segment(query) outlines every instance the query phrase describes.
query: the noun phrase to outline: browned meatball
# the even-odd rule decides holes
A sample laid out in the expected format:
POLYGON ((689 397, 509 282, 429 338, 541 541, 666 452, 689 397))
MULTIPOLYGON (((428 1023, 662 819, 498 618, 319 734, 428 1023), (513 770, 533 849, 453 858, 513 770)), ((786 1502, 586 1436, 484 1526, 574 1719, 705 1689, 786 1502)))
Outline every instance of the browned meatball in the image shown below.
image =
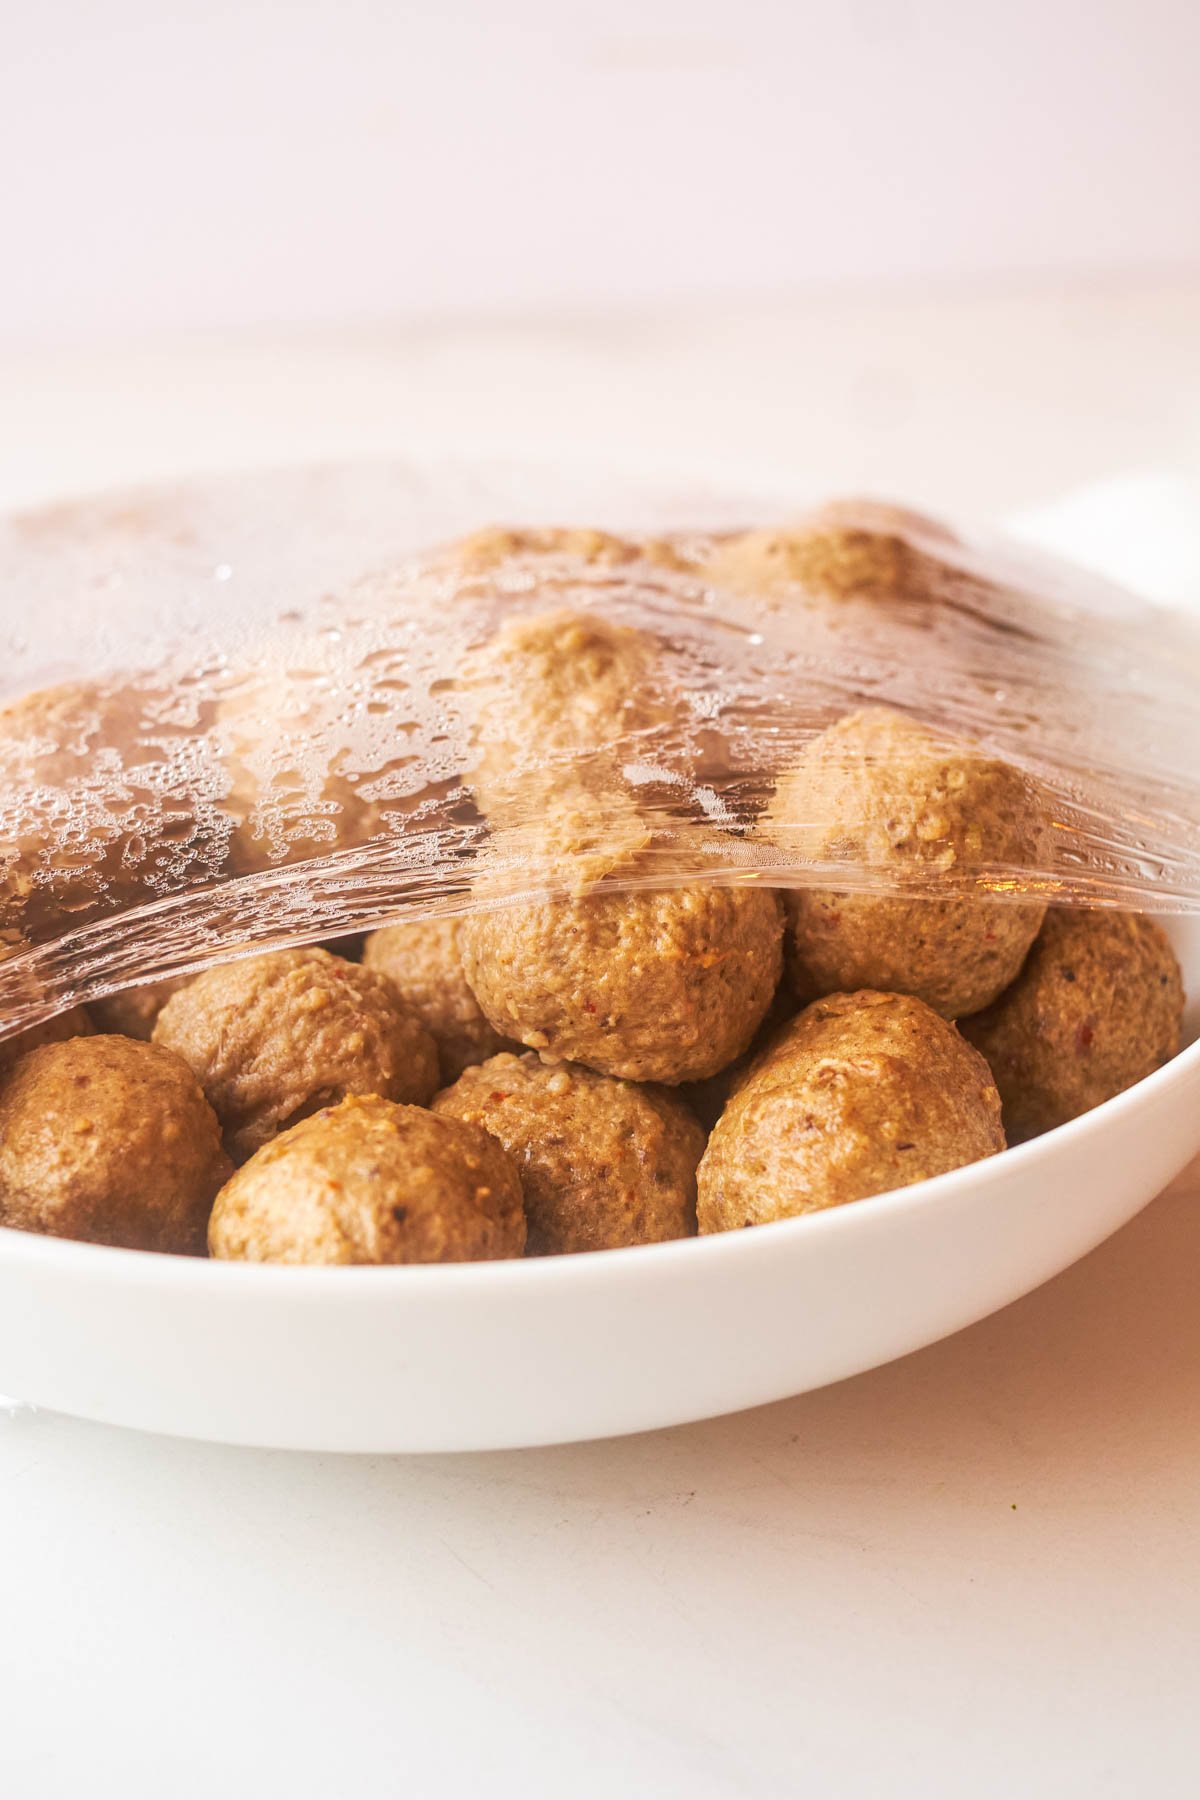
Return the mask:
POLYGON ((183 976, 120 991, 93 1002, 90 1008, 100 1031, 119 1034, 149 1042, 159 1014, 168 999, 193 977, 183 976))
POLYGON ((665 890, 593 891, 534 903, 521 902, 464 919, 459 940, 467 979, 492 1027, 529 1046, 621 1078, 676 1084, 713 1075, 747 1047, 774 996, 781 968, 781 914, 776 894, 759 888, 698 885, 665 890))
POLYGON ((712 1134, 698 1173, 698 1221, 702 1234, 755 1225, 836 1206, 916 1182, 996 1153, 1005 1147, 998 1096, 986 1064, 950 1023, 913 997, 863 992, 818 1000, 785 1026, 733 1095, 712 1134))
POLYGON ((1034 787, 1020 771, 967 745, 944 740, 902 715, 880 707, 851 714, 813 740, 792 772, 780 780, 764 829, 795 863, 839 861, 886 871, 899 884, 915 888, 913 899, 820 886, 798 889, 788 895, 790 975, 801 999, 861 988, 914 994, 951 1019, 980 1010, 1014 979, 1045 915, 1045 904, 974 896, 935 897, 940 878, 995 874, 1037 866, 1044 852, 1044 810, 1034 787))
POLYGON ((463 683, 473 699, 477 764, 471 776, 477 799, 495 822, 522 824, 537 818, 545 804, 558 801, 565 786, 596 792, 626 790, 622 772, 639 740, 670 725, 677 718, 678 702, 662 685, 659 644, 649 633, 569 610, 510 618, 474 658, 463 683))
POLYGON ((136 1249, 201 1253, 212 1199, 229 1172, 216 1118, 189 1067, 170 1050, 118 1036, 102 1035, 43 1045, 19 1060, 0 1087, 0 1223, 31 1231, 136 1249))
POLYGON ((351 962, 362 962, 366 933, 352 933, 324 940, 320 947, 351 962))
POLYGON ((222 1124, 230 1153, 240 1161, 303 1117, 346 1096, 375 1094, 391 1100, 425 1103, 437 1087, 437 1052, 431 1036, 402 1002, 385 977, 316 949, 279 951, 209 969, 165 1004, 154 1029, 154 1041, 178 1051, 197 1075, 222 1124))
POLYGON ((869 501, 832 502, 795 526, 754 529, 725 540, 717 546, 704 572, 715 582, 738 591, 769 595, 784 587, 797 586, 823 598, 837 600, 856 598, 885 601, 922 599, 928 586, 930 560, 910 539, 951 547, 956 540, 946 528, 935 521, 905 509, 869 501))
POLYGON ((95 1027, 87 1010, 82 1007, 73 1007, 33 1027, 0 1041, 0 1077, 19 1059, 42 1044, 62 1042, 76 1037, 92 1035, 95 1027))
POLYGON ((442 1082, 453 1082, 464 1069, 510 1047, 510 1041, 494 1030, 483 1014, 463 972, 459 943, 460 920, 432 918, 386 926, 368 935, 363 955, 364 965, 386 975, 410 1010, 419 1018, 437 1045, 442 1082))
POLYGON ((218 875, 223 866, 229 829, 217 806, 196 797, 211 775, 204 736, 161 722, 174 695, 150 682, 115 682, 67 683, 6 702, 0 713, 0 951, 143 902, 190 873, 194 881, 218 875))
POLYGON ((1026 1139, 1076 1117, 1141 1080, 1179 1052, 1184 995, 1179 966, 1162 928, 1149 918, 1117 911, 1052 908, 1017 980, 987 1010, 964 1022, 963 1033, 987 1058, 1002 1098, 1006 1129, 1011 1141, 1026 1139))
POLYGON ((483 1126, 505 1147, 519 1170, 525 1200, 529 1254, 571 1253, 663 1241, 692 1234, 695 1220, 695 1174, 705 1135, 685 1106, 665 1092, 606 1077, 576 1064, 545 1065, 535 1054, 520 1055, 501 1054, 469 1070, 434 1099, 435 1112, 483 1126))
POLYGON ((653 539, 620 537, 594 528, 489 526, 477 531, 450 547, 447 559, 467 570, 485 572, 513 559, 536 557, 560 557, 589 566, 620 567, 640 560, 667 569, 686 569, 689 565, 682 547, 664 538, 653 539))
POLYGON ((217 1197, 209 1228, 210 1253, 220 1259, 299 1264, 388 1264, 474 1261, 521 1256, 525 1240, 525 1225, 518 1174, 500 1146, 480 1128, 375 1097, 351 1097, 294 1125, 261 1149, 232 1178, 217 1197))

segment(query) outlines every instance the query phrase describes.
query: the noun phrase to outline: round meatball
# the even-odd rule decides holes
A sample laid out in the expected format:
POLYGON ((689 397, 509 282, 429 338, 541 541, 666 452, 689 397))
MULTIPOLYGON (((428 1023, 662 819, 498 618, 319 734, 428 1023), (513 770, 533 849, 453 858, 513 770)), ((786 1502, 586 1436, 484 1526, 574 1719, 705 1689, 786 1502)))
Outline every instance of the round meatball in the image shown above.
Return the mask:
POLYGON ((1000 1100, 985 1061, 940 1015, 914 997, 864 992, 834 995, 815 1002, 784 1027, 733 1094, 709 1140, 698 1174, 698 1223, 702 1234, 755 1225, 840 1205, 931 1177, 1005 1149, 1000 1100))
POLYGON ((320 947, 350 962, 362 962, 366 933, 356 932, 324 940, 320 947))
POLYGON ((43 1044, 63 1042, 76 1037, 92 1035, 95 1028, 87 1010, 82 1007, 73 1007, 33 1027, 0 1041, 0 1076, 21 1057, 43 1044))
POLYGON ((382 975, 317 949, 282 950, 209 969, 167 1001, 154 1028, 154 1041, 177 1051, 193 1069, 221 1121, 230 1153, 241 1161, 298 1120, 349 1095, 377 1095, 392 1100, 426 1103, 437 1087, 437 1052, 432 1038, 382 975))
POLYGON ((0 948, 43 939, 150 899, 190 872, 196 881, 217 876, 223 866, 229 827, 216 805, 197 797, 209 776, 207 743, 197 731, 160 722, 173 695, 149 681, 142 683, 69 683, 31 693, 0 706, 0 948))
POLYGON ((183 976, 120 991, 93 1002, 90 1008, 100 1031, 119 1034, 149 1042, 159 1014, 168 999, 186 985, 192 977, 183 976))
POLYGON ((453 1082, 468 1066, 479 1063, 510 1046, 510 1041, 494 1030, 482 1012, 463 971, 459 943, 459 918, 430 918, 384 927, 368 935, 363 955, 364 965, 388 977, 403 1001, 429 1031, 437 1046, 442 1082, 453 1082))
POLYGON ((798 1009, 795 997, 785 982, 779 988, 748 1048, 716 1074, 706 1079, 681 1085, 678 1095, 700 1122, 706 1133, 711 1132, 732 1094, 763 1051, 769 1047, 783 1024, 795 1016, 798 1009))
POLYGON ((0 1223, 26 1230, 129 1248, 199 1254, 203 1251, 206 1222, 215 1194, 230 1172, 217 1120, 188 1065, 169 1049, 113 1035, 98 1035, 42 1045, 21 1058, 0 1086, 0 1223))
POLYGON ((863 988, 914 994, 951 1019, 983 1009, 1015 978, 1045 916, 1045 904, 973 895, 935 897, 938 879, 997 875, 1038 866, 1044 855, 1044 811, 1033 784, 1018 770, 965 744, 944 740, 903 716, 883 708, 852 713, 812 741, 793 770, 779 781, 764 828, 794 864, 839 862, 879 869, 913 890, 913 898, 819 887, 796 889, 787 895, 789 971, 800 999, 863 988))
POLYGON ((678 700, 665 689, 659 674, 660 647, 651 634, 586 614, 564 611, 509 618, 470 663, 464 684, 472 697, 477 761, 471 777, 477 799, 494 822, 522 823, 536 816, 568 783, 581 789, 625 791, 623 769, 637 740, 670 725, 678 716, 678 700))
POLYGON ((487 572, 513 559, 555 556, 587 565, 614 568, 640 561, 668 569, 681 570, 690 567, 682 548, 663 538, 652 539, 620 537, 594 528, 487 526, 452 545, 448 559, 468 571, 487 572))
POLYGON ((526 1239, 520 1183, 512 1163, 493 1138, 476 1126, 376 1097, 350 1097, 286 1130, 259 1151, 234 1175, 217 1197, 208 1230, 211 1256, 228 1260, 301 1264, 387 1264, 477 1261, 521 1256, 526 1239))
POLYGON ((359 701, 326 640, 318 639, 280 649, 274 659, 231 682, 219 699, 214 737, 222 752, 228 787, 224 805, 234 821, 229 851, 229 867, 238 874, 315 858, 368 842, 384 828, 380 805, 361 799, 355 782, 340 767, 360 735, 359 701))
POLYGON ((783 587, 797 586, 827 600, 864 599, 879 601, 922 599, 929 584, 929 558, 909 539, 930 540, 945 547, 954 545, 954 536, 936 521, 900 508, 869 501, 832 502, 794 527, 754 529, 719 543, 705 570, 710 580, 737 591, 770 595, 783 587))
POLYGON ((1149 918, 1117 911, 1052 908, 1018 978, 991 1007, 963 1023, 963 1032, 988 1060, 1003 1102, 1006 1129, 1012 1141, 1029 1138, 1082 1114, 1147 1076, 1179 1052, 1184 995, 1178 963, 1162 928, 1149 918))
POLYGON ((576 1064, 547 1065, 533 1054, 500 1054, 466 1072, 433 1100, 434 1112, 482 1126, 509 1152, 519 1170, 525 1203, 529 1254, 571 1253, 663 1241, 690 1235, 695 1229, 695 1172, 705 1141, 701 1127, 683 1104, 667 1093, 601 1075, 576 1064))
POLYGON ((592 891, 485 911, 463 920, 459 941, 467 980, 492 1027, 528 1046, 616 1077, 673 1084, 712 1076, 746 1048, 772 1000, 781 970, 781 916, 777 894, 760 888, 699 885, 664 890, 592 891))

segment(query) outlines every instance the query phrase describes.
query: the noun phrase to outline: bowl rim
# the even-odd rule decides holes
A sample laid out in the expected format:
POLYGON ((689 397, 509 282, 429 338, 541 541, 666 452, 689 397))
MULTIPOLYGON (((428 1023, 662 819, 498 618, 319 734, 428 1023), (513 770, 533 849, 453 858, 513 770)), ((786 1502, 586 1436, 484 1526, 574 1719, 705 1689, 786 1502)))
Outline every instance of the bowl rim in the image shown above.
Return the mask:
POLYGON ((1029 1141, 933 1177, 845 1204, 743 1230, 700 1235, 658 1243, 553 1256, 423 1265, 339 1265, 335 1267, 236 1262, 108 1246, 0 1226, 0 1262, 92 1278, 108 1285, 164 1285, 176 1292, 261 1292, 337 1304, 361 1302, 364 1286, 397 1300, 475 1295, 500 1289, 522 1295, 592 1285, 599 1268, 612 1269, 605 1281, 673 1279, 721 1259, 752 1259, 796 1251, 798 1246, 937 1205, 974 1190, 982 1194, 1015 1175, 1056 1161, 1077 1143, 1195 1083, 1200 1102, 1200 1039, 1199 1035, 1159 1069, 1084 1114, 1029 1141))

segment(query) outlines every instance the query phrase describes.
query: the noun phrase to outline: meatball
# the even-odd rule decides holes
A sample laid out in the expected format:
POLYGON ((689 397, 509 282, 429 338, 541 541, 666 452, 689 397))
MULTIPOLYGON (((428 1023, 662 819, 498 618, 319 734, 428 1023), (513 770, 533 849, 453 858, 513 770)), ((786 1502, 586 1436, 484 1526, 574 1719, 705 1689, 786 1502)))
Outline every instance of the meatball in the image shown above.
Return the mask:
POLYGON ((459 918, 429 918, 387 926, 368 935, 363 956, 364 965, 388 977, 401 998, 431 1034, 437 1046, 441 1077, 446 1084, 455 1080, 466 1067, 481 1062, 510 1046, 510 1041, 494 1030, 483 1014, 463 972, 459 943, 459 918))
POLYGON ((460 944, 466 978, 491 1026, 530 1047, 620 1078, 676 1084, 713 1075, 746 1049, 773 998, 782 966, 782 919, 777 894, 761 888, 699 885, 665 889, 605 890, 602 886, 536 902, 523 901, 473 915, 462 922, 460 944))
POLYGON ((209 1207, 231 1168, 222 1150, 219 1124, 188 1065, 171 1050, 113 1035, 100 1035, 41 1045, 20 1059, 0 1086, 0 1225, 135 1249, 202 1254, 209 1207))
POLYGON ((1006 1130, 1013 1141, 1029 1138, 1086 1112, 1147 1076, 1179 1052, 1184 994, 1179 967, 1165 933, 1152 919, 1117 911, 1052 908, 1018 978, 991 1007, 963 1023, 963 1032, 988 1060, 1003 1102, 1006 1130))
POLYGON ((359 797, 356 784, 340 767, 361 729, 356 716, 359 703, 343 671, 332 664, 329 646, 321 640, 277 650, 275 659, 240 676, 220 697, 214 734, 223 758, 228 788, 224 805, 234 821, 228 860, 233 873, 241 874, 330 854, 340 848, 363 845, 384 828, 381 808, 359 797))
POLYGON ((87 1010, 82 1007, 73 1007, 20 1033, 0 1041, 0 1077, 20 1058, 42 1044, 63 1042, 76 1037, 91 1036, 95 1028, 87 1010))
POLYGON ((100 1031, 119 1034, 146 1041, 150 1040, 158 1016, 167 1000, 189 982, 190 976, 182 976, 119 991, 92 1003, 91 1010, 100 1031))
POLYGON ((229 824, 211 802, 196 797, 210 775, 205 740, 185 728, 160 722, 174 696, 154 684, 67 683, 32 693, 0 706, 0 949, 47 936, 153 898, 167 879, 175 886, 188 871, 198 880, 218 874, 224 862, 229 824))
POLYGON ((755 529, 726 540, 717 546, 704 572, 714 583, 738 591, 769 595, 793 584, 824 599, 890 601, 923 598, 929 583, 931 561, 909 538, 928 540, 949 548, 957 540, 938 522, 900 508, 867 501, 844 501, 831 503, 793 527, 755 529))
POLYGON ((782 1030, 735 1091, 710 1138, 698 1172, 698 1223, 702 1234, 806 1214, 911 1184, 1004 1150, 1000 1100, 985 1061, 951 1025, 921 1001, 909 996, 861 992, 829 996, 810 1005, 782 1030))
POLYGON ((244 1159, 296 1121, 348 1095, 379 1095, 388 1100, 426 1103, 437 1087, 437 1052, 432 1038, 382 975, 316 949, 283 950, 209 969, 167 1001, 154 1028, 153 1041, 178 1051, 195 1072, 224 1129, 227 1146, 236 1160, 244 1159))
POLYGON ((667 1093, 605 1076, 574 1064, 545 1065, 535 1054, 501 1054, 467 1071, 433 1100, 436 1113, 485 1127, 510 1154, 519 1170, 525 1203, 529 1254, 571 1253, 663 1241, 690 1235, 695 1229, 695 1170, 705 1143, 703 1130, 684 1105, 667 1093))
POLYGON ((458 1262, 520 1257, 526 1238, 520 1183, 512 1163, 494 1139, 477 1126, 373 1097, 350 1097, 303 1120, 262 1148, 233 1176, 216 1199, 209 1228, 209 1253, 219 1259, 298 1264, 382 1264, 458 1262))
POLYGON ((623 772, 636 741, 670 726, 678 714, 678 701, 664 687, 659 674, 660 646, 649 633, 569 610, 510 618, 474 658, 466 673, 466 687, 473 699, 477 760, 472 779, 477 799, 494 822, 521 823, 535 817, 568 783, 584 790, 625 792, 623 772))
POLYGON ((985 1008, 1015 977, 1045 917, 1044 903, 963 896, 934 897, 939 878, 984 876, 1037 867, 1044 854, 1044 810, 1032 783, 1015 768, 961 743, 944 740, 902 715, 880 708, 853 713, 814 739, 791 772, 781 778, 763 828, 794 863, 838 861, 883 870, 914 889, 913 897, 844 891, 824 886, 796 889, 787 898, 790 975, 801 999, 861 988, 914 994, 951 1019, 985 1008))
POLYGON ((487 572, 513 559, 556 556, 593 567, 618 568, 640 561, 672 570, 684 570, 690 565, 682 549, 669 540, 620 537, 592 528, 490 526, 482 529, 453 545, 448 553, 450 561, 471 572, 487 572))

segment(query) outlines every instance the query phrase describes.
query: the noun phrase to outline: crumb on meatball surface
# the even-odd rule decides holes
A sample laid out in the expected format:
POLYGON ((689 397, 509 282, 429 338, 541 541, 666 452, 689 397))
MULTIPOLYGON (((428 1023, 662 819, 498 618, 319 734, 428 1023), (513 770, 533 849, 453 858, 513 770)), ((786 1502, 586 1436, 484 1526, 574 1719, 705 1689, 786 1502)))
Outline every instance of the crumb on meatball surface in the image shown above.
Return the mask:
POLYGON ((478 1261, 521 1256, 525 1241, 523 1202, 517 1172, 497 1142, 478 1126, 377 1097, 352 1097, 314 1114, 275 1137, 235 1173, 218 1195, 209 1226, 209 1252, 218 1259, 299 1264, 388 1264, 478 1261))
POLYGON ((383 828, 383 808, 361 797, 356 782, 339 767, 355 732, 353 702, 329 669, 328 648, 318 638, 309 646, 292 646, 286 666, 278 662, 246 670, 219 696, 214 734, 228 788, 222 805, 232 822, 228 856, 230 870, 237 875, 308 859, 367 842, 383 828))
POLYGON ((963 1033, 988 1060, 1003 1101, 1006 1130, 1014 1142, 1061 1125, 1122 1092, 1170 1060, 1179 1051, 1184 997, 1179 965, 1163 929, 1149 917, 1113 910, 1053 907, 1017 979, 988 1009, 963 1022, 963 1033))
POLYGON ((621 537, 598 529, 578 527, 487 526, 452 544, 444 558, 468 570, 485 572, 516 558, 560 556, 589 566, 620 567, 639 561, 669 569, 685 569, 690 565, 682 549, 667 538, 621 537))
POLYGON ((782 1029, 736 1089, 710 1137, 698 1174, 698 1220, 701 1233, 735 1229, 834 1207, 931 1177, 1004 1150, 1000 1101, 985 1060, 938 1013, 911 996, 864 992, 833 995, 813 1003, 782 1029))
POLYGON ((695 1227, 695 1172, 705 1142, 702 1128, 681 1102, 665 1091, 611 1078, 574 1064, 545 1065, 536 1054, 502 1054, 468 1069, 433 1100, 438 1115, 471 1121, 489 1131, 511 1156, 520 1175, 528 1225, 528 1253, 538 1255, 579 1252, 664 1241, 693 1234, 695 1227))
MULTIPOLYGON (((219 873, 225 854, 227 827, 215 806, 200 803, 186 785, 157 784, 149 801, 131 770, 169 756, 175 728, 151 725, 150 718, 169 695, 142 685, 98 680, 48 686, 0 704, 0 787, 9 799, 35 792, 37 805, 11 806, 0 845, 0 947, 39 939, 70 924, 82 924, 149 898, 155 861, 175 854, 184 839, 198 878, 219 873)), ((198 739, 193 754, 199 763, 207 762, 207 744, 198 739)))
POLYGON ((119 1034, 149 1042, 159 1014, 168 999, 194 977, 182 976, 123 990, 91 1003, 91 1010, 97 1028, 103 1032, 119 1034))
POLYGON ((470 661, 464 676, 464 690, 471 696, 477 761, 470 777, 478 802, 495 822, 520 823, 537 817, 544 805, 556 803, 564 785, 625 791, 622 771, 639 739, 671 725, 678 715, 678 701, 662 684, 661 647, 650 633, 571 609, 510 617, 470 661))
POLYGON ((943 738, 890 709, 870 708, 849 715, 811 741, 794 768, 780 779, 763 827, 789 858, 799 864, 834 860, 886 870, 900 883, 926 884, 913 898, 816 886, 793 889, 787 895, 789 973, 800 999, 863 988, 914 994, 951 1019, 983 1009, 1015 978, 1045 916, 1045 903, 971 895, 935 897, 938 878, 1036 867, 1044 851, 1045 810, 1030 779, 1008 763, 943 738))
POLYGON ((231 1156, 243 1160, 301 1117, 352 1094, 376 1094, 390 1100, 425 1104, 437 1087, 437 1052, 432 1038, 383 975, 315 948, 277 951, 208 969, 167 1001, 154 1027, 153 1041, 176 1050, 193 1069, 222 1124, 231 1156))
POLYGON ((459 918, 427 918, 383 927, 367 935, 362 963, 389 978, 400 997, 430 1033, 437 1046, 441 1079, 444 1085, 454 1081, 464 1069, 510 1047, 511 1041, 495 1030, 484 1015, 465 977, 459 945, 459 918))
POLYGON ((129 1248, 187 1253, 202 1253, 209 1208, 229 1169, 217 1120, 188 1065, 171 1050, 115 1035, 98 1035, 45 1044, 22 1057, 0 1084, 0 1222, 20 1229, 129 1248))
POLYGON ((776 991, 782 964, 782 921, 778 895, 760 887, 702 885, 660 889, 592 889, 538 901, 521 901, 476 913, 463 920, 460 942, 466 980, 494 1028, 530 1048, 625 1079, 676 1084, 713 1075, 747 1048, 776 991))
POLYGON ((940 522, 900 507, 869 501, 833 501, 791 526, 756 528, 719 542, 704 570, 709 579, 734 591, 770 595, 793 585, 826 600, 866 599, 878 602, 922 599, 929 585, 930 558, 911 538, 950 548, 957 540, 940 522))

